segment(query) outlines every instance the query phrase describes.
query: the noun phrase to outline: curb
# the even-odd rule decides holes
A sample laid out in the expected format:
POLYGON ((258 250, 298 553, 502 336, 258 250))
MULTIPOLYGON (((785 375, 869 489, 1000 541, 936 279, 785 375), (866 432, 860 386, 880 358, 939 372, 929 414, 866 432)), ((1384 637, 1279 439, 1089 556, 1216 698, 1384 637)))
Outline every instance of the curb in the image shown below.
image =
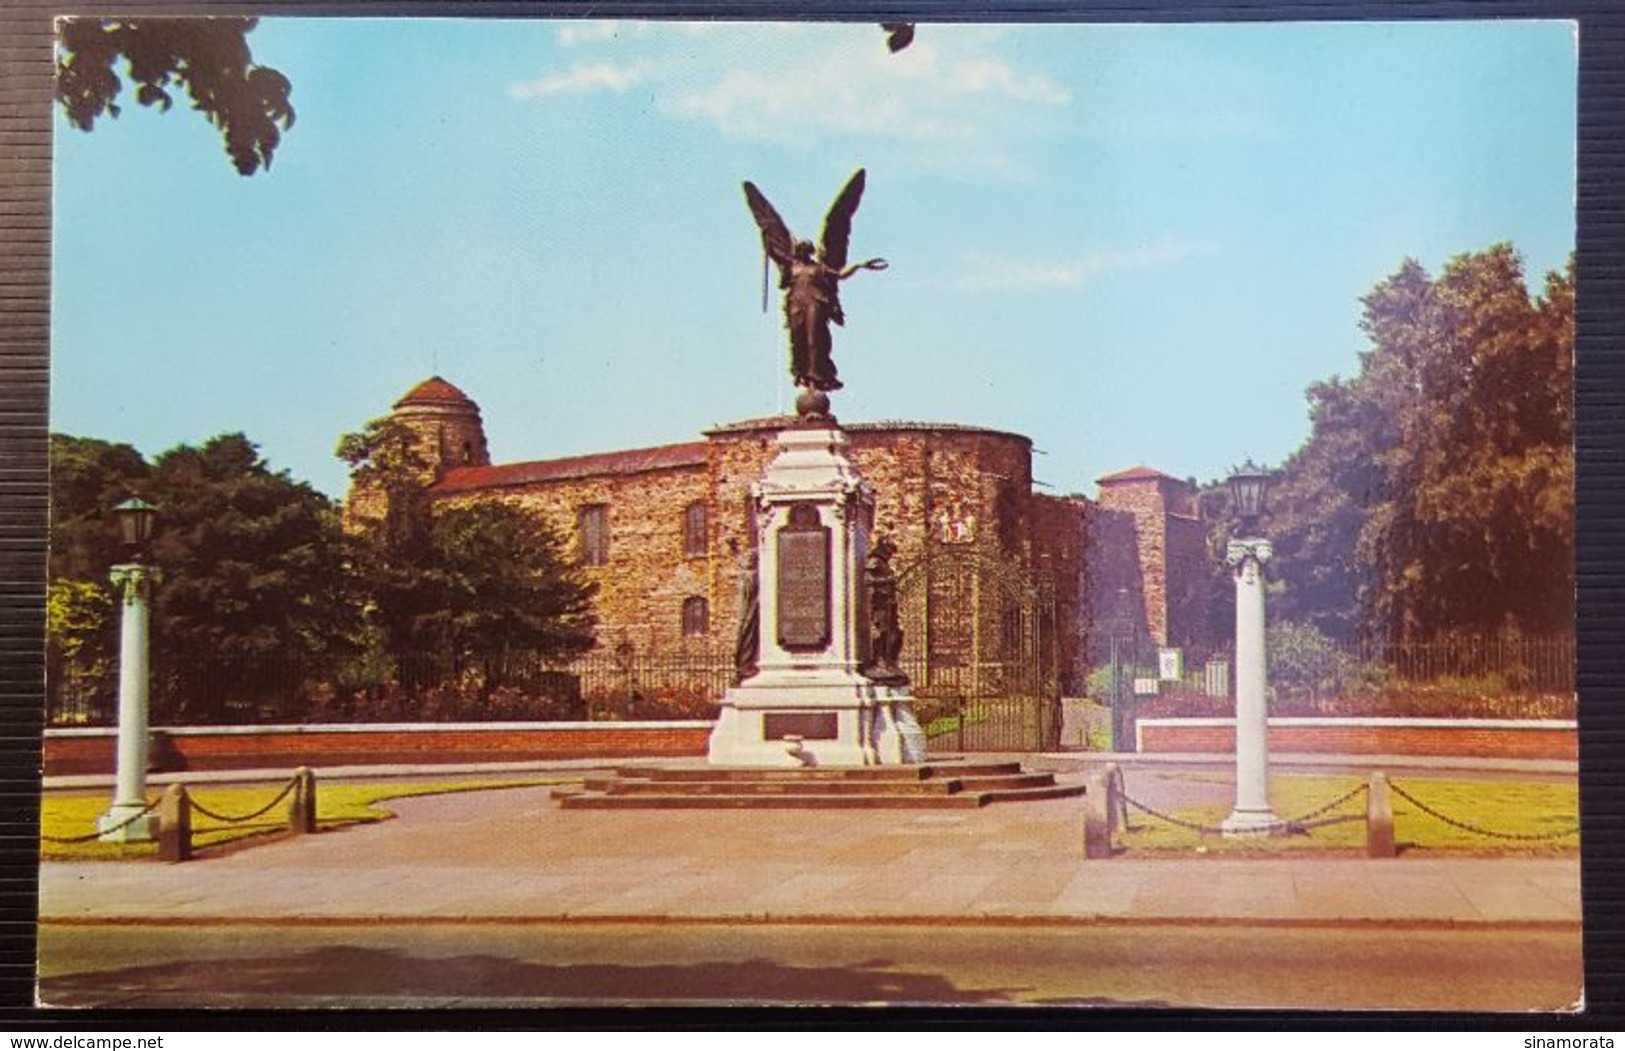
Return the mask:
MULTIPOLYGON (((1340 755, 1305 753, 1280 753, 1271 755, 1271 767, 1277 770, 1330 769, 1411 773, 1437 772, 1577 775, 1577 761, 1380 755, 1340 755)), ((480 763, 374 765, 312 768, 319 779, 381 779, 523 774, 608 770, 616 767, 671 764, 672 758, 637 757, 625 759, 603 758, 480 763)), ((1232 753, 1041 752, 1017 754, 1048 762, 1072 764, 1080 767, 1113 762, 1127 769, 1157 767, 1234 767, 1232 753)), ((149 785, 277 782, 288 779, 289 771, 280 768, 258 769, 161 772, 147 775, 149 785)), ((116 776, 109 774, 54 775, 42 779, 43 791, 113 788, 116 776)))
POLYGON ((1582 920, 1366 917, 1138 916, 1122 914, 1041 915, 831 914, 726 914, 683 916, 626 914, 560 914, 354 915, 306 915, 155 917, 149 914, 84 917, 40 916, 39 925, 68 928, 117 927, 177 928, 280 927, 292 928, 431 926, 805 926, 1088 928, 1113 927, 1204 927, 1543 931, 1564 932, 1582 928, 1582 920))

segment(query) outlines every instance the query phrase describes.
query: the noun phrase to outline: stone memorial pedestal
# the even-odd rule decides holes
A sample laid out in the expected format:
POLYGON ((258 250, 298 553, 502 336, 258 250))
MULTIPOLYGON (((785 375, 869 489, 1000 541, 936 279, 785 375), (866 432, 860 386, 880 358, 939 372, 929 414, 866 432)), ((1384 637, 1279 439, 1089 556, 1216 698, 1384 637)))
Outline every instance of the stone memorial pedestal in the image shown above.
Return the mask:
POLYGON ((757 500, 760 634, 756 673, 726 692, 707 752, 711 764, 751 766, 852 766, 923 762, 924 737, 912 715, 912 698, 906 684, 876 682, 860 672, 868 660, 870 621, 863 573, 873 521, 874 497, 846 456, 846 437, 832 422, 793 426, 778 435, 777 454, 753 492, 757 500))

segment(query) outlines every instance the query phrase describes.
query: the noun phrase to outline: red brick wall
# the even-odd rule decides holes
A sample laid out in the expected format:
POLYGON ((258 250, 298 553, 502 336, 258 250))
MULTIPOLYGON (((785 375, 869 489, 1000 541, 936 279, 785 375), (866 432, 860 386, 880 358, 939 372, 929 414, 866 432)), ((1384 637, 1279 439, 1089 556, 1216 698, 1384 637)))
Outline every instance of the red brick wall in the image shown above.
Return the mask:
MULTIPOLYGON (((1575 760, 1578 756, 1578 734, 1573 725, 1521 727, 1483 726, 1465 722, 1457 725, 1407 724, 1399 720, 1386 723, 1305 726, 1272 719, 1267 735, 1270 752, 1289 753, 1575 760)), ((1151 753, 1232 753, 1235 747, 1233 726, 1218 722, 1195 725, 1168 725, 1155 720, 1141 720, 1138 725, 1140 751, 1151 753)))
MULTIPOLYGON (((308 729, 266 728, 259 732, 158 731, 151 753, 154 770, 217 770, 372 765, 507 762, 573 758, 681 757, 705 755, 711 728, 709 723, 657 724, 604 724, 580 727, 501 726, 440 728, 308 729)), ((47 732, 44 742, 45 775, 110 774, 115 769, 116 735, 112 730, 94 734, 47 732)))

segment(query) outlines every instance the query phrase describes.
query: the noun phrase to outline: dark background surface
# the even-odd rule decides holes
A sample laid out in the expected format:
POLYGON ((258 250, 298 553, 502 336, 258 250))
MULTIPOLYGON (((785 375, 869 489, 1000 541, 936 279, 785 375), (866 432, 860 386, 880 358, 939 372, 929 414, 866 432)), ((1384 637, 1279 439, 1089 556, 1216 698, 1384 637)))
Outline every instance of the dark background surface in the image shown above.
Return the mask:
POLYGON ((261 2, 211 3, 6 1, 0 5, 0 1030, 395 1029, 638 1027, 1047 1027, 1117 1029, 1379 1029, 1604 1030, 1625 1028, 1625 545, 1625 11, 1617 0, 1392 0, 1388 2, 1148 0, 949 3, 939 0, 862 4, 851 0, 543 3, 261 2), (1573 18, 1580 23, 1577 352, 1579 670, 1587 1012, 1574 1018, 1534 1017, 1218 1013, 1179 1011, 777 1011, 765 1010, 340 1013, 307 1011, 294 1018, 258 1012, 67 1012, 33 1010, 47 476, 51 140, 60 123, 52 104, 51 18, 74 13, 542 17, 708 17, 738 19, 1123 22, 1495 18, 1573 18))

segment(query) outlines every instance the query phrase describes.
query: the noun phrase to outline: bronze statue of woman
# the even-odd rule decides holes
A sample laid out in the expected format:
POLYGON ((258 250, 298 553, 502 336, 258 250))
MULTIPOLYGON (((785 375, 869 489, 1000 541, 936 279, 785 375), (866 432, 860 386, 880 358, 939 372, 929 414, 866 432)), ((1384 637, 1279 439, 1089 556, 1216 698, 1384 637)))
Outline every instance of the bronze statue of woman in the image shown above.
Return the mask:
POLYGON ((847 260, 852 218, 860 203, 865 183, 865 172, 861 169, 854 174, 838 196, 825 219, 821 250, 805 239, 795 239, 774 207, 751 181, 743 184, 748 205, 762 234, 764 253, 780 267, 779 287, 785 291, 784 309, 791 350, 790 372, 796 385, 813 391, 828 392, 842 388, 832 357, 831 323, 844 324, 845 317, 839 301, 839 283, 862 269, 881 271, 889 265, 879 257, 848 265, 847 260))

